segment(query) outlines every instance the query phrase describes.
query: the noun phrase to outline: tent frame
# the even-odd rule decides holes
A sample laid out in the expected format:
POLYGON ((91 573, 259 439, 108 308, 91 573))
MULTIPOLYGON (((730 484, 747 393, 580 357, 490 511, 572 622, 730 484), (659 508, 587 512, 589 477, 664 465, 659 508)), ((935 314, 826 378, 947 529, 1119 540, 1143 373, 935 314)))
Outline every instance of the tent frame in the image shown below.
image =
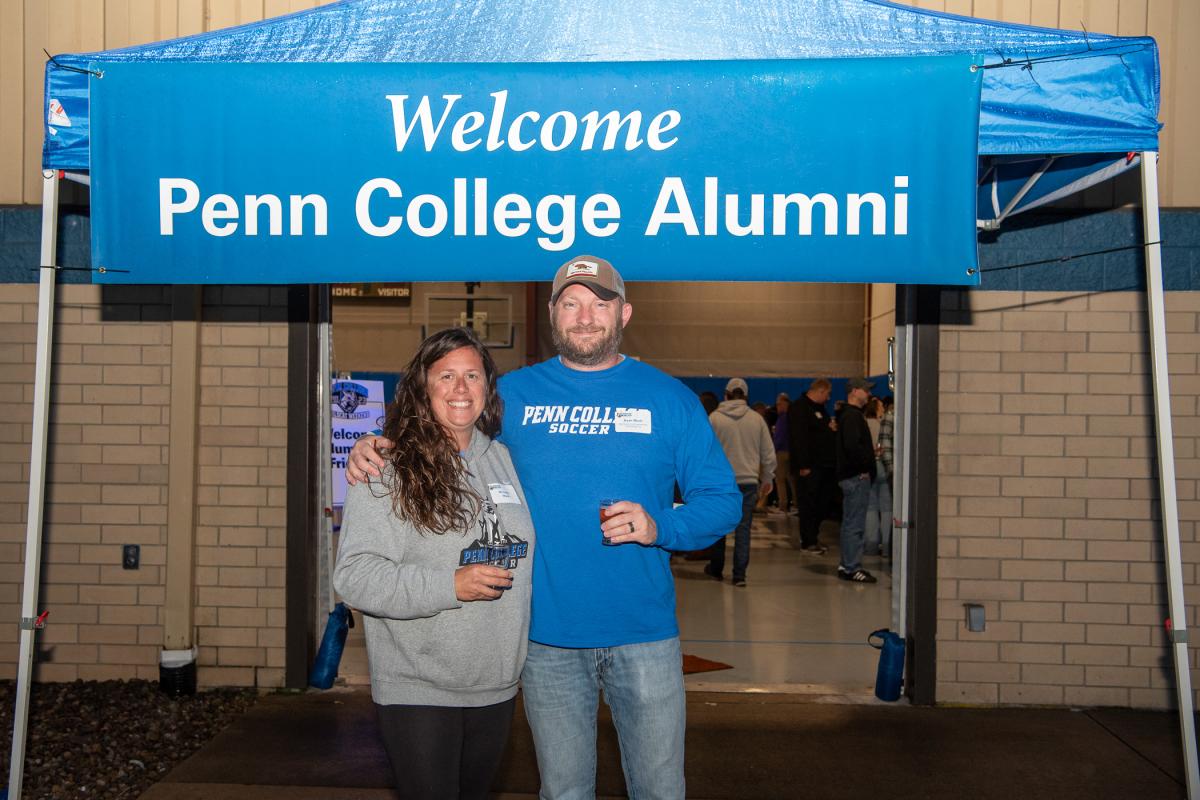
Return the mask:
POLYGON ((1187 620, 1183 583, 1168 364, 1169 357, 1166 338, 1166 318, 1160 236, 1160 217, 1156 150, 1141 152, 1141 179, 1147 302, 1151 343, 1152 369, 1160 499, 1169 602, 1168 635, 1173 655, 1177 702, 1189 800, 1200 798, 1200 770, 1198 772, 1193 702, 1187 645, 1188 641, 1187 620))
POLYGON ((21 797, 30 693, 32 680, 35 631, 44 624, 44 617, 37 616, 38 595, 41 561, 50 384, 55 309, 56 261, 59 192, 62 173, 50 170, 42 172, 43 185, 38 318, 29 486, 18 669, 8 792, 11 799, 17 800, 21 797))
MULTIPOLYGON (((1168 634, 1174 662, 1177 704, 1189 800, 1200 800, 1200 768, 1197 761, 1193 700, 1187 647, 1188 643, 1175 472, 1160 234, 1160 216, 1156 151, 1143 151, 1140 155, 1146 287, 1153 384, 1154 409, 1166 574, 1170 611, 1168 634)), ((50 383, 55 302, 59 183, 67 175, 60 171, 42 171, 43 184, 40 281, 28 509, 20 635, 20 648, 8 795, 15 800, 21 796, 35 632, 42 623, 36 615, 43 529, 50 383)), ((907 502, 901 498, 898 531, 907 530, 907 502)), ((900 336, 901 350, 911 346, 911 325, 900 336)), ((902 470, 910 449, 897 454, 902 470)), ((906 420, 900 423, 902 438, 910 428, 906 420)), ((905 614, 902 606, 899 621, 902 627, 905 614)))

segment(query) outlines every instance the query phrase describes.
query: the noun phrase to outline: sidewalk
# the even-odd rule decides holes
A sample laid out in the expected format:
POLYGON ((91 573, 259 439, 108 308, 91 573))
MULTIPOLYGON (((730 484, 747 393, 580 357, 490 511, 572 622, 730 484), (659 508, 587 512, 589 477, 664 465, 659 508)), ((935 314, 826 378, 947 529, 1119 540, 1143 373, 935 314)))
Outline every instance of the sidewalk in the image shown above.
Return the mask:
MULTIPOLYGON (((1185 798, 1177 719, 1175 713, 1117 710, 924 708, 814 695, 688 692, 687 791, 688 798, 922 798, 928 800, 1154 798, 1185 798)), ((366 688, 265 696, 251 711, 141 796, 145 800, 391 800, 389 768, 375 732, 374 711, 366 688)), ((506 758, 496 779, 497 799, 536 798, 538 779, 531 738, 519 704, 506 758)), ((598 796, 625 797, 615 733, 605 715, 599 730, 598 796)))

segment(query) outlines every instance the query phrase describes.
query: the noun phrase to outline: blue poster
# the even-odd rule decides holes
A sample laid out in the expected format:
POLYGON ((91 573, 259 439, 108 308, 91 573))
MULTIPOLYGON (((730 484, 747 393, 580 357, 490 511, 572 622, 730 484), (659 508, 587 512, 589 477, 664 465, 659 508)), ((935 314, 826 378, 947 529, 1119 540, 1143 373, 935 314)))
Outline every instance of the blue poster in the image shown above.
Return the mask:
POLYGON ((377 434, 382 432, 386 415, 386 405, 383 380, 339 379, 332 382, 331 393, 330 479, 332 490, 332 502, 335 507, 343 506, 347 488, 345 472, 349 455, 356 441, 365 434, 377 434))
POLYGON ((359 281, 546 281, 569 256, 588 252, 610 259, 628 280, 725 280, 977 284, 975 193, 980 76, 966 56, 855 59, 541 64, 96 64, 91 84, 93 265, 104 270, 97 280, 126 283, 317 283, 359 281))

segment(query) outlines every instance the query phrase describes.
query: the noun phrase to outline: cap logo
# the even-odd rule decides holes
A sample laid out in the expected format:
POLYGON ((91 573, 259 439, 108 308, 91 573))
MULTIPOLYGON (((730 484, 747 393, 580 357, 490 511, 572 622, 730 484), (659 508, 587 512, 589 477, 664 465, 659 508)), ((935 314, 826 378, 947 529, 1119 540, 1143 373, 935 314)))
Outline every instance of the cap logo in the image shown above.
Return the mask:
POLYGON ((587 276, 596 277, 598 274, 599 266, 596 262, 582 260, 571 263, 567 268, 565 278, 571 278, 581 276, 587 276))

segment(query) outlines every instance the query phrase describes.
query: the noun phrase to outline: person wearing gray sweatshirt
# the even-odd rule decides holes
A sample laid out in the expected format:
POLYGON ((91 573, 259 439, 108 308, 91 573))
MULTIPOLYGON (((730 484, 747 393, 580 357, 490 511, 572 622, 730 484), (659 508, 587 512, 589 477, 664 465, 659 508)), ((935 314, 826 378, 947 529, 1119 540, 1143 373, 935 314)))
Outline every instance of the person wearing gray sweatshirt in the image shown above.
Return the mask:
MULTIPOLYGON (((736 482, 743 496, 742 516, 735 530, 732 584, 737 587, 745 587, 750 551, 750 531, 753 512, 758 496, 770 494, 776 459, 773 440, 763 417, 751 409, 747 403, 748 386, 742 378, 733 378, 727 383, 724 401, 709 416, 712 427, 734 472, 736 482)), ((723 537, 713 547, 711 559, 704 569, 705 573, 717 580, 722 580, 725 561, 725 542, 723 537)))
POLYGON ((495 390, 495 364, 472 332, 461 328, 432 335, 421 347, 409 366, 384 426, 396 444, 381 477, 351 487, 347 492, 333 584, 345 602, 363 613, 373 698, 400 795, 407 798, 486 798, 509 734, 518 682, 526 656, 530 612, 532 557, 535 539, 526 499, 507 449, 492 437, 498 432, 501 406, 495 390))

